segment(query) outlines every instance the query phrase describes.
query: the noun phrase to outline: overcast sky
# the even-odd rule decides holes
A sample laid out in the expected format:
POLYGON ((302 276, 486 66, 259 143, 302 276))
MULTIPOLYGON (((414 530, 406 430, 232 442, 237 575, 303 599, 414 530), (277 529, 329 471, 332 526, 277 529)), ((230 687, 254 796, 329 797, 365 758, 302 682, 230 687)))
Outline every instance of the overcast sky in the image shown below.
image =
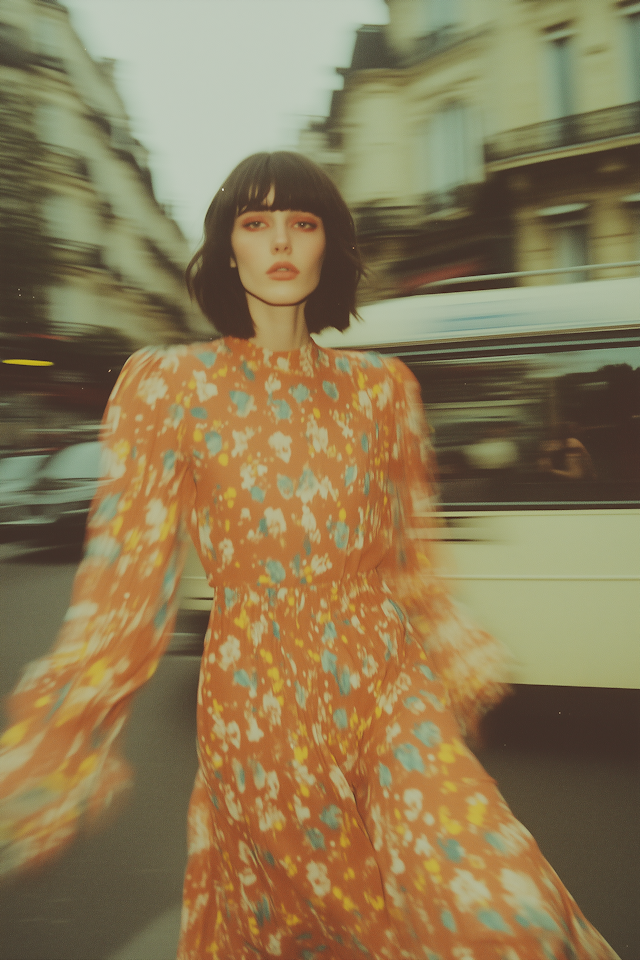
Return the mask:
POLYGON ((174 214, 193 245, 200 239, 204 211, 221 182, 239 160, 256 150, 295 147, 298 131, 310 116, 326 116, 332 89, 342 85, 335 67, 349 65, 356 28, 363 23, 382 23, 388 20, 385 0, 65 0, 77 30, 92 56, 118 59, 118 83, 134 125, 134 133, 150 150, 154 182, 159 200, 173 204, 174 214))

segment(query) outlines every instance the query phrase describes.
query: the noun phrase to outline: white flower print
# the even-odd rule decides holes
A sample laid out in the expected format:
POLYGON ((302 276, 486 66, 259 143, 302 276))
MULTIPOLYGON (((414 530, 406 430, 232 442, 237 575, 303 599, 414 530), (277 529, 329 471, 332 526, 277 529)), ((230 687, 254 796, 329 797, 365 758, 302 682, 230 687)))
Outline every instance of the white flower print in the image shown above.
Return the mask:
POLYGON ((281 382, 275 374, 271 374, 266 380, 264 386, 265 390, 269 395, 274 393, 281 388, 281 382))
POLYGON ((252 622, 250 627, 251 637, 253 643, 255 647, 259 646, 263 638, 268 632, 270 628, 267 618, 263 615, 260 620, 252 622))
POLYGON ((298 795, 295 793, 293 799, 295 812, 299 822, 302 822, 310 817, 311 813, 309 808, 304 806, 303 805, 298 795))
POLYGON ((254 716, 252 715, 247 716, 248 728, 246 734, 248 742, 257 742, 264 736, 264 732, 260 729, 254 716))
POLYGON ((386 732, 386 737, 387 743, 391 743, 395 737, 403 731, 399 723, 395 723, 389 725, 386 732))
POLYGON ((531 835, 525 826, 517 821, 502 823, 497 832, 500 837, 505 841, 505 845, 509 854, 513 855, 517 854, 527 847, 531 839, 531 835))
POLYGON ((242 819, 242 807, 241 803, 237 801, 233 790, 228 784, 223 787, 225 803, 230 814, 234 820, 238 821, 242 819))
POLYGON ((212 839, 209 832, 208 815, 208 811, 201 806, 196 806, 190 814, 189 819, 189 853, 190 855, 199 853, 209 849, 212 844, 212 839))
POLYGON ((406 819, 410 821, 416 821, 422 810, 423 802, 422 792, 417 789, 408 789, 404 791, 403 799, 406 806, 405 813, 406 819))
POLYGON ((362 411, 368 418, 373 419, 373 408, 371 398, 369 392, 365 390, 361 390, 358 394, 358 403, 362 411))
POLYGON ((117 432, 122 414, 122 409, 121 405, 112 402, 107 409, 105 417, 105 435, 109 436, 117 432))
POLYGON ((218 394, 218 389, 216 384, 208 381, 208 373, 204 370, 194 371, 194 378, 196 382, 196 391, 199 401, 203 402, 218 394))
POLYGON ((161 357, 159 365, 160 369, 167 370, 174 372, 178 370, 181 357, 185 356, 187 350, 182 346, 175 346, 172 350, 161 357))
POLYGON ((449 887, 456 897, 456 903, 459 910, 463 912, 469 912, 474 909, 477 905, 487 903, 491 898, 491 894, 485 883, 473 876, 472 872, 457 869, 456 872, 456 878, 449 882, 449 887))
POLYGON ((280 787, 279 779, 276 771, 269 771, 266 775, 266 788, 267 796, 271 799, 276 799, 279 793, 280 787))
POLYGON ((119 479, 125 475, 127 467, 126 462, 130 447, 127 445, 120 444, 115 448, 105 446, 102 451, 101 468, 104 477, 112 479, 119 479))
POLYGON ((310 861, 307 865, 306 871, 308 880, 313 888, 315 895, 319 897, 324 897, 331 889, 331 882, 328 876, 327 867, 324 863, 319 863, 315 861, 310 861))
POLYGON ((353 799, 353 793, 346 778, 338 766, 334 766, 331 770, 329 776, 337 791, 341 799, 353 799))
POLYGON ((328 432, 326 427, 321 427, 315 417, 310 417, 307 426, 306 434, 307 438, 311 443, 316 452, 323 452, 327 450, 328 446, 328 432))
POLYGON ((258 821, 259 829, 263 832, 276 828, 285 822, 285 818, 282 812, 273 804, 265 804, 262 797, 258 796, 255 801, 255 808, 258 815, 258 821))
POLYGON ((139 384, 138 389, 138 394, 143 401, 145 403, 153 409, 155 409, 156 402, 166 396, 168 392, 168 388, 165 380, 161 377, 157 375, 151 375, 142 380, 139 384))
POLYGON ((238 878, 240 882, 243 887, 249 886, 255 883, 257 879, 256 874, 249 868, 248 868, 238 874, 238 878))
POLYGON ((148 503, 145 515, 145 523, 150 529, 148 537, 150 542, 154 542, 160 539, 162 528, 168 516, 168 510, 163 501, 158 498, 154 498, 148 503))
POLYGON ((419 835, 416 839, 414 846, 414 852, 419 856, 430 857, 433 853, 433 848, 427 839, 424 835, 419 835))
POLYGON ((226 641, 219 647, 219 651, 220 657, 218 662, 222 670, 227 670, 240 660, 241 652, 240 641, 234 636, 230 635, 226 641))
POLYGON ((310 565, 312 573, 314 577, 331 569, 333 565, 327 554, 322 557, 315 555, 310 558, 310 565))
POLYGON ((256 484, 257 480, 268 472, 268 466, 257 463, 246 463, 241 465, 239 473, 242 479, 241 485, 242 489, 251 491, 256 484))
POLYGON ((267 950, 270 955, 280 957, 282 954, 281 940, 283 935, 281 932, 277 934, 271 934, 267 944, 267 950))
POLYGON ((336 411, 333 414, 333 418, 335 422, 341 431, 342 434, 345 439, 353 439, 354 433, 353 429, 349 425, 349 424, 340 418, 336 411))
POLYGON ((226 538, 219 543, 220 556, 219 558, 222 567, 228 566, 232 561, 234 554, 234 549, 233 542, 228 538, 226 538))
POLYGON ((249 426, 243 431, 232 430, 232 434, 234 441, 234 447, 231 454, 232 457, 241 456, 248 450, 248 441, 254 436, 254 432, 249 426))
POLYGON ((321 539, 321 535, 317 528, 317 522, 314 515, 306 504, 302 508, 301 524, 308 536, 311 542, 319 542, 321 539))
POLYGON ((503 869, 500 874, 500 880, 503 887, 509 896, 504 898, 514 906, 526 905, 539 909, 543 908, 543 900, 539 889, 531 877, 526 874, 507 869, 503 869))
POLYGON ((264 515, 267 525, 268 534, 275 538, 279 537, 284 534, 287 528, 285 519, 281 508, 275 508, 267 507, 264 512, 264 515))
POLYGON ((292 437, 286 435, 279 431, 269 437, 268 444, 274 451, 275 455, 286 463, 290 462, 291 454, 291 449, 292 437))
POLYGON ((99 608, 97 603, 87 600, 73 606, 70 606, 65 616, 65 622, 69 622, 75 619, 89 617, 98 611, 99 608))
POLYGON ((263 708, 272 727, 273 726, 278 726, 281 722, 281 706, 275 695, 270 691, 263 695, 263 708))
POLYGON ((376 398, 376 405, 379 411, 383 410, 391 400, 393 392, 393 386, 390 380, 386 379, 379 387, 376 398))

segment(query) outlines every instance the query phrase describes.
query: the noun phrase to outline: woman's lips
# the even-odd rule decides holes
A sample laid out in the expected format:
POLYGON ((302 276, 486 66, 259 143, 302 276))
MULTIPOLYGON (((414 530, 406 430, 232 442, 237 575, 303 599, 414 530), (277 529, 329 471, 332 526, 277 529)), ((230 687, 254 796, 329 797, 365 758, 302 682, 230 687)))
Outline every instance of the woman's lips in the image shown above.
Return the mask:
POLYGON ((291 280, 298 276, 299 272, 297 268, 292 264, 288 262, 277 262, 267 271, 270 278, 278 280, 291 280))

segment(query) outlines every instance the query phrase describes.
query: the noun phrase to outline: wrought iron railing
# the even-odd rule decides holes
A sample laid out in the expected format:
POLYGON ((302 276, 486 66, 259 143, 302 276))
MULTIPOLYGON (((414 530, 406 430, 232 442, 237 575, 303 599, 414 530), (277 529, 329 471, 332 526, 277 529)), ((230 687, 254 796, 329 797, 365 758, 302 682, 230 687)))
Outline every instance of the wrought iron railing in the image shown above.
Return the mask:
POLYGON ((613 107, 565 117, 506 131, 489 140, 485 145, 485 158, 487 163, 494 163, 596 142, 640 134, 640 101, 613 107))
POLYGON ((431 221, 437 221, 441 216, 444 220, 453 215, 461 216, 471 213, 477 208, 484 185, 480 183, 469 183, 460 185, 447 190, 433 192, 423 195, 418 203, 410 205, 362 205, 354 211, 359 236, 383 233, 390 230, 414 231, 423 229, 431 221))

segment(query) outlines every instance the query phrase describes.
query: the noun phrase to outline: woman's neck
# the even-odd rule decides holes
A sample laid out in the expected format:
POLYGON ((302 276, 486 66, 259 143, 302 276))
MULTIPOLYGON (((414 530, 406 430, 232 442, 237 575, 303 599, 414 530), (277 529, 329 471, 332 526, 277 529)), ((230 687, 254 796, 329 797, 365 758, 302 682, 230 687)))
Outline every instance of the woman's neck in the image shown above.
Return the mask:
POLYGON ((299 349, 311 340, 304 317, 304 303, 283 306, 264 303, 248 294, 247 300, 256 335, 251 339, 257 346, 275 351, 286 351, 299 349))

